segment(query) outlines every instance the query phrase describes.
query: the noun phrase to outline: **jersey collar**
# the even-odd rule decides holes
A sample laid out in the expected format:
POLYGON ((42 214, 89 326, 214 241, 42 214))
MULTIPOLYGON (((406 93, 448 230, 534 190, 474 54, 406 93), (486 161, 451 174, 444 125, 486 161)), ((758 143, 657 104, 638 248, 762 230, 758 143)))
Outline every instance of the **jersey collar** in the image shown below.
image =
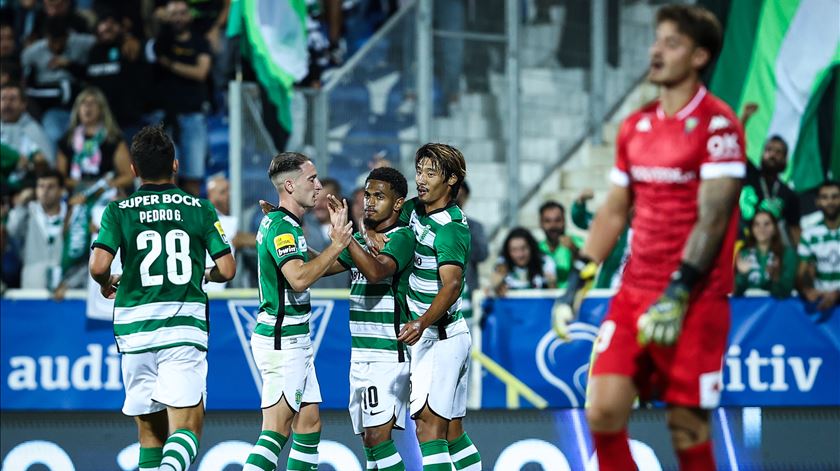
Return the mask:
POLYGON ((160 184, 152 184, 146 183, 141 186, 137 191, 145 191, 160 192, 177 188, 175 184, 170 183, 160 184))
POLYGON ((274 209, 270 210, 269 213, 274 212, 281 212, 287 215, 293 219, 298 225, 302 225, 302 223, 300 219, 294 214, 287 209, 281 206, 279 206, 274 209))
MULTIPOLYGON (((673 117, 678 120, 682 120, 688 117, 693 112, 694 112, 707 93, 707 88, 702 84, 691 100, 681 109, 673 117)), ((657 103, 656 112, 658 119, 663 120, 667 118, 664 111, 661 107, 661 102, 657 103)))
POLYGON ((425 210, 425 205, 421 204, 415 209, 423 207, 421 214, 428 216, 445 211, 452 207, 457 206, 457 202, 453 199, 443 207, 432 211, 427 213, 425 210))

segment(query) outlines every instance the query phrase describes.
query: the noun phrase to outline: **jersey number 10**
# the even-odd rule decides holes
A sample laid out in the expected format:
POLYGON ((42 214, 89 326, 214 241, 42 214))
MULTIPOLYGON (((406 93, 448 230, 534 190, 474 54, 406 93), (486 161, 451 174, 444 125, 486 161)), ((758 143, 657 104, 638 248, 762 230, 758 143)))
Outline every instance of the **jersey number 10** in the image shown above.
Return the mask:
MULTIPOLYGON (((184 285, 190 281, 192 274, 192 265, 190 257, 190 237, 185 231, 178 229, 167 232, 164 238, 166 253, 166 276, 171 284, 184 285)), ((151 267, 161 254, 162 250, 161 236, 157 231, 147 230, 138 234, 136 240, 137 250, 144 250, 150 246, 152 247, 140 264, 141 283, 143 287, 156 286, 162 285, 164 280, 164 274, 154 275, 150 274, 151 267)))

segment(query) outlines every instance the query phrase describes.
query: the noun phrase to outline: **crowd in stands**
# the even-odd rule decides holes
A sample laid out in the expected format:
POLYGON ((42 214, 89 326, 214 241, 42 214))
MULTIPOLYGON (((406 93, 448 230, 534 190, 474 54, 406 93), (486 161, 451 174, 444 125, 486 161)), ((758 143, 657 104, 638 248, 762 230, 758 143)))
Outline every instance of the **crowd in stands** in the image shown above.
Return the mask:
MULTIPOLYGON (((80 273, 89 253, 79 248, 88 245, 104 204, 132 193, 138 184, 130 169, 130 139, 145 125, 163 123, 175 142, 180 186, 189 193, 209 197, 215 204, 229 233, 243 232, 241 237, 232 239, 235 248, 247 252, 254 244, 245 231, 237 231, 237 218, 229 212, 227 181, 220 175, 208 179, 208 118, 226 112, 225 89, 234 69, 232 58, 237 45, 225 35, 231 0, 0 0, 0 254, 2 258, 1 288, 49 288, 59 298, 66 289, 81 288, 87 281, 80 273)), ((318 86, 325 70, 341 64, 346 51, 359 47, 398 5, 394 0, 307 0, 310 71, 298 86, 318 86)), ((265 121, 276 121, 275 114, 265 115, 265 121)))
MULTIPOLYGON (((759 167, 748 163, 748 170, 740 198, 741 236, 734 255, 735 296, 741 296, 749 291, 764 292, 781 299, 798 294, 815 310, 824 311, 840 304, 840 183, 828 180, 818 187, 814 203, 817 211, 804 216, 800 210, 800 197, 781 178, 787 167, 788 146, 781 136, 771 136, 765 143, 759 167)), ((502 246, 491 282, 491 293, 503 297, 509 290, 564 288, 571 261, 584 242, 581 238, 565 235, 566 219, 564 207, 556 201, 549 201, 540 206, 540 225, 545 238, 539 243, 528 230, 518 227, 509 232, 502 246)), ((603 263, 594 283, 595 288, 616 288, 620 282, 623 269, 630 256, 631 230, 629 226, 618 240, 611 254, 603 263)), ((571 217, 574 224, 582 230, 587 230, 593 216, 586 206, 587 201, 593 197, 592 190, 584 190, 573 203, 571 217)))

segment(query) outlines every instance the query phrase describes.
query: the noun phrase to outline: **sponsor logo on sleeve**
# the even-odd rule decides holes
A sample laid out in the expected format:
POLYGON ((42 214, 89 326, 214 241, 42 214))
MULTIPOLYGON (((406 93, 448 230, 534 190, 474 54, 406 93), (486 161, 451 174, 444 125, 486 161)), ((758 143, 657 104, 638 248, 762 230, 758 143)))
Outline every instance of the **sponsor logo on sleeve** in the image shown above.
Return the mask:
POLYGON ((214 225, 217 231, 221 237, 224 243, 229 245, 229 242, 227 237, 224 231, 220 221, 215 221, 214 225))
POLYGON ((707 150, 712 160, 732 159, 741 158, 741 148, 738 142, 738 135, 735 133, 714 134, 707 140, 707 150))
POLYGON ((274 237, 274 246, 278 256, 281 257, 294 253, 297 250, 295 242, 295 237, 291 234, 282 234, 274 237))

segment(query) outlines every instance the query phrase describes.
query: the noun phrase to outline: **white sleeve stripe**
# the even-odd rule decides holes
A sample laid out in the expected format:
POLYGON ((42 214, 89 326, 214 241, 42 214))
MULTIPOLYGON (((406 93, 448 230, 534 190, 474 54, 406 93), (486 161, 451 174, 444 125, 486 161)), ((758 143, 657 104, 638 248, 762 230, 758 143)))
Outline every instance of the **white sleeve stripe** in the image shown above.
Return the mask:
POLYGON ((610 172, 609 177, 610 182, 618 186, 625 187, 629 186, 630 181, 627 172, 622 171, 615 167, 613 167, 610 172))
POLYGON ((746 164, 743 162, 724 162, 720 163, 706 163, 701 165, 700 174, 702 180, 727 177, 742 178, 746 176, 746 164))

